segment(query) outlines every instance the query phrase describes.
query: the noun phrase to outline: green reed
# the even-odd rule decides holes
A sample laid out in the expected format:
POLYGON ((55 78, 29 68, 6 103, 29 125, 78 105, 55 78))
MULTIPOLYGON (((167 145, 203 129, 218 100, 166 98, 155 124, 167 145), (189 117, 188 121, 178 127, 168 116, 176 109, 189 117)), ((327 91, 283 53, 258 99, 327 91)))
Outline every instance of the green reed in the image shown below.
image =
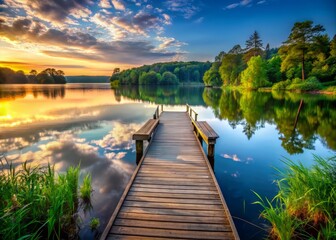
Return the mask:
POLYGON ((335 227, 336 221, 336 156, 326 159, 314 155, 315 163, 312 167, 308 168, 301 163, 295 163, 289 159, 283 160, 288 169, 284 171, 279 171, 282 176, 277 182, 279 189, 278 193, 272 201, 265 200, 256 193, 255 193, 259 199, 256 203, 262 206, 263 210, 261 216, 269 221, 272 226, 270 238, 279 239, 307 239, 311 238, 318 239, 336 239, 336 233, 335 227))
POLYGON ((25 238, 34 239, 44 238, 53 239, 70 238, 76 235, 77 230, 76 218, 76 214, 78 210, 78 195, 79 167, 70 167, 65 173, 56 175, 54 167, 50 165, 45 167, 41 166, 35 166, 33 167, 25 162, 20 169, 14 166, 10 163, 3 164, 0 173, 0 239, 21 239, 25 238))
POLYGON ((81 200, 82 198, 84 202, 89 202, 91 198, 91 194, 92 190, 91 183, 92 180, 90 175, 86 175, 83 180, 83 183, 80 189, 80 194, 81 200))

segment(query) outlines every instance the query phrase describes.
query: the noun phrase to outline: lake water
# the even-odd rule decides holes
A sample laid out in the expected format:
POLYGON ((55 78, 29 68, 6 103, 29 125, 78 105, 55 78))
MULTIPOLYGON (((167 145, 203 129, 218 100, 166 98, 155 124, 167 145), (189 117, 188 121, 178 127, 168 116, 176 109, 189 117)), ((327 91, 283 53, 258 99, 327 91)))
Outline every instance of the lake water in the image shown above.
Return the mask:
POLYGON ((336 96, 328 96, 288 93, 251 92, 243 93, 218 89, 207 89, 200 87, 180 87, 158 88, 140 87, 111 90, 108 84, 69 84, 65 86, 19 85, 0 85, 0 153, 4 153, 16 166, 25 161, 45 164, 49 162, 55 165, 58 172, 63 172, 70 166, 80 165, 82 176, 86 173, 92 174, 93 193, 91 210, 81 214, 82 220, 80 234, 81 239, 93 239, 98 233, 89 231, 88 224, 91 217, 99 217, 101 224, 99 231, 103 231, 135 167, 135 146, 131 139, 132 133, 141 127, 152 116, 157 105, 163 104, 165 110, 185 110, 185 103, 190 104, 199 114, 198 119, 207 121, 220 136, 216 145, 214 171, 236 225, 241 239, 259 239, 266 233, 267 227, 259 217, 260 207, 251 203, 257 200, 252 190, 265 197, 272 198, 278 190, 273 180, 280 178, 274 168, 284 169, 283 159, 288 158, 308 166, 313 164, 313 154, 328 158, 336 153, 336 96))

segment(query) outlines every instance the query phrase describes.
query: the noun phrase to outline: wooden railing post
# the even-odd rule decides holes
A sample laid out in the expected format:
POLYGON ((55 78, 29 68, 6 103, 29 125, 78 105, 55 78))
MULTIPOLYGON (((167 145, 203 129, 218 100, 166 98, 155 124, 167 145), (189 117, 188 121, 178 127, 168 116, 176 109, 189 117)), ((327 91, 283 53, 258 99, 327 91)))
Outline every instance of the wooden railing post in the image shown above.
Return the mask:
POLYGON ((143 140, 136 140, 136 163, 137 165, 140 161, 143 155, 143 140))
POLYGON ((186 112, 189 112, 189 105, 187 103, 186 108, 186 112))
POLYGON ((161 105, 161 112, 163 112, 163 105, 161 105))
POLYGON ((198 115, 195 111, 195 121, 197 121, 197 117, 198 115))

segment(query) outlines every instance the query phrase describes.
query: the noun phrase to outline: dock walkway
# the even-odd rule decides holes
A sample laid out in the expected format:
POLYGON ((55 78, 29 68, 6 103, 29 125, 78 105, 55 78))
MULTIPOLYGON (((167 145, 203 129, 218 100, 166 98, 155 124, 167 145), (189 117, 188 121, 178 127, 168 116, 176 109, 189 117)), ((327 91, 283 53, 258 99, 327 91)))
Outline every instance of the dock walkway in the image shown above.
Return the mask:
POLYGON ((156 131, 146 150, 125 191, 101 238, 102 239, 207 239, 239 239, 238 235, 222 194, 206 156, 194 132, 191 120, 186 112, 162 112, 156 131))

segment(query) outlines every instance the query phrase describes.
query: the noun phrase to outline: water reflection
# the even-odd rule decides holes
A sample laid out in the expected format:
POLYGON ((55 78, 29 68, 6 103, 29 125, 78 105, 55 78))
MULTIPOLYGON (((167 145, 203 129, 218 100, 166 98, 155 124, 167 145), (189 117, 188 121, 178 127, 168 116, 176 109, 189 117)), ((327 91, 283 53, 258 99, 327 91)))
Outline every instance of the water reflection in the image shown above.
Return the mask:
MULTIPOLYGON (((329 151, 336 150, 336 98, 331 96, 309 95, 293 93, 253 92, 244 92, 196 87, 146 87, 142 86, 112 90, 106 85, 90 85, 68 84, 64 87, 58 86, 0 86, 0 153, 5 152, 8 158, 12 160, 15 166, 25 161, 45 164, 49 162, 55 165, 56 169, 61 172, 68 167, 80 164, 82 173, 89 172, 92 176, 94 192, 92 200, 92 209, 86 213, 82 213, 83 222, 80 234, 82 238, 94 238, 94 234, 86 227, 91 217, 100 217, 102 231, 110 217, 135 167, 135 147, 130 136, 152 116, 157 104, 165 104, 164 109, 171 105, 173 109, 185 110, 184 104, 189 103, 199 114, 199 119, 207 121, 220 136, 216 143, 215 162, 210 162, 214 168, 218 182, 223 192, 232 215, 258 224, 259 208, 251 203, 256 200, 251 188, 264 196, 273 197, 276 187, 272 183, 276 177, 272 167, 281 167, 280 159, 284 156, 305 159, 305 165, 311 153, 325 155, 329 151)), ((251 239, 260 231, 240 221, 235 221, 242 239, 251 239)), ((176 161, 187 161, 189 157, 181 155, 176 161)), ((255 239, 262 238, 260 234, 255 239)))
POLYGON ((290 154, 302 153, 306 149, 314 149, 314 141, 318 138, 329 148, 336 150, 336 132, 331 129, 336 129, 336 122, 331 120, 336 118, 336 101, 335 97, 329 96, 315 96, 295 93, 257 92, 252 91, 246 92, 233 91, 208 88, 204 90, 203 97, 206 104, 212 108, 216 117, 227 121, 234 130, 238 124, 243 126, 243 132, 249 140, 257 131, 265 127, 265 123, 275 124, 278 132, 282 147, 290 154))

